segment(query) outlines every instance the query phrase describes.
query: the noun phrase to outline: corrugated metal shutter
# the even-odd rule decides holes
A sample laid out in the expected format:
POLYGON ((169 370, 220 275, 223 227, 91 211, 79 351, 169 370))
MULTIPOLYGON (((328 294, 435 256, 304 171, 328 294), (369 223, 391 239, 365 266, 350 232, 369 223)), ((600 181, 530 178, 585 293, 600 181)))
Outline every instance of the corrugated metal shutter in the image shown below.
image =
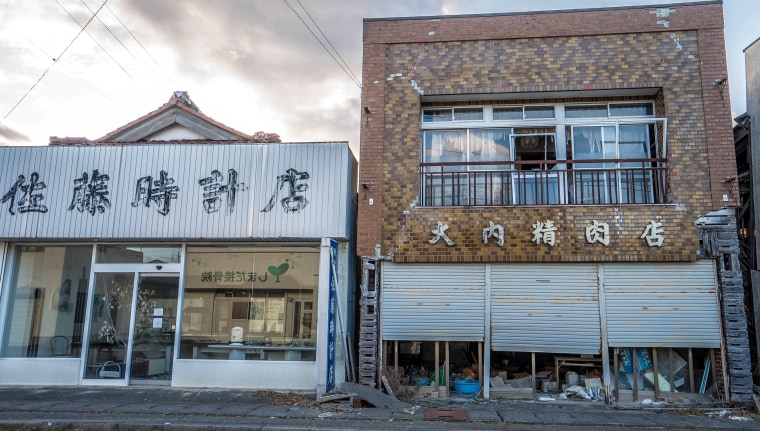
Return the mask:
POLYGON ((350 238, 356 186, 356 163, 346 143, 260 144, 134 144, 76 147, 0 147, 0 196, 7 194, 22 175, 24 187, 36 178, 41 208, 22 213, 17 206, 23 194, 19 191, 15 202, 0 203, 0 239, 69 239, 92 238, 113 240, 126 239, 271 239, 290 238, 307 239, 328 237, 344 239, 350 238), (95 169, 99 173, 110 204, 92 213, 73 203, 77 202, 76 182, 86 174, 92 182, 95 169), (148 198, 143 180, 151 176, 155 188, 163 170, 171 187, 177 187, 167 211, 157 212, 157 205, 166 194, 156 193, 155 200, 148 198), (207 192, 199 182, 213 176, 221 188, 209 193, 221 202, 216 212, 206 210, 207 192), (305 200, 303 207, 296 210, 283 208, 282 201, 292 197, 290 192, 305 200), (236 172, 238 187, 233 199, 229 194, 230 170, 236 172), (289 168, 307 176, 291 184, 287 175, 289 168), (264 211, 270 201, 277 204, 270 210, 264 211), (221 177, 212 174, 216 169, 221 177))
POLYGON ((500 351, 587 354, 598 354, 601 349, 601 332, 599 306, 597 265, 588 264, 493 264, 491 282, 491 343, 493 350, 500 351))
POLYGON ((479 264, 446 265, 424 264, 396 264, 384 261, 382 268, 381 311, 382 335, 384 340, 441 341, 483 341, 485 332, 485 265, 479 264))
POLYGON ((714 265, 709 259, 692 263, 603 264, 603 277, 609 345, 613 347, 691 347, 720 348, 720 324, 714 265))

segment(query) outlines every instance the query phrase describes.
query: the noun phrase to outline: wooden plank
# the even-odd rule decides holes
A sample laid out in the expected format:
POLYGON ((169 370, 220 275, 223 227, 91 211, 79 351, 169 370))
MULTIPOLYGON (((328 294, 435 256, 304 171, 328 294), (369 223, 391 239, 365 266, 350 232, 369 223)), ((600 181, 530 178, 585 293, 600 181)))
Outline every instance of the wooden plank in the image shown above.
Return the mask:
POLYGON ((392 381, 390 377, 386 368, 381 368, 381 381, 383 386, 391 397, 396 398, 397 389, 395 385, 395 381, 392 381))

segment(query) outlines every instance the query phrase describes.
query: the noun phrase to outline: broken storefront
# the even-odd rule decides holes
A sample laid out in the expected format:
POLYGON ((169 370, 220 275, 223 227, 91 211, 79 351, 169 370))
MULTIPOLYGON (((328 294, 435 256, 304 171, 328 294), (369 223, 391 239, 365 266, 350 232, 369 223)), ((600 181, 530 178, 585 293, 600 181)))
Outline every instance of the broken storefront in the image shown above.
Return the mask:
MULTIPOLYGON (((377 258, 382 267, 381 290, 383 365, 392 370, 400 369, 407 384, 438 385, 453 390, 452 381, 478 381, 478 392, 487 397, 533 396, 539 392, 573 394, 588 398, 626 401, 665 396, 681 399, 714 392, 723 372, 715 361, 722 345, 715 262, 709 259, 674 263, 505 263, 461 264, 395 263, 377 258)), ((530 238, 535 247, 552 247, 558 232, 552 219, 530 225, 530 238)), ((653 219, 637 233, 643 247, 658 248, 667 238, 667 228, 653 219)), ((604 246, 610 236, 608 223, 590 221, 585 231, 586 243, 604 246)), ((492 222, 483 228, 483 244, 503 242, 504 227, 492 222)), ((430 244, 445 240, 455 243, 446 233, 450 228, 444 221, 431 226, 430 244)), ((424 390, 443 396, 447 390, 424 390)))

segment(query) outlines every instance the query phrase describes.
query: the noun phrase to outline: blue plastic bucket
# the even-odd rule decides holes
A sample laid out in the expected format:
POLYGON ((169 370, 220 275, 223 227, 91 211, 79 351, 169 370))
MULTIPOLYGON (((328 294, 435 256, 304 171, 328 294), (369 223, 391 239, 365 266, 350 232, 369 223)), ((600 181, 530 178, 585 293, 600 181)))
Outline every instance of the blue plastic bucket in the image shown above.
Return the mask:
POLYGON ((460 393, 467 394, 477 393, 480 389, 480 385, 478 381, 455 380, 453 383, 455 391, 460 393))

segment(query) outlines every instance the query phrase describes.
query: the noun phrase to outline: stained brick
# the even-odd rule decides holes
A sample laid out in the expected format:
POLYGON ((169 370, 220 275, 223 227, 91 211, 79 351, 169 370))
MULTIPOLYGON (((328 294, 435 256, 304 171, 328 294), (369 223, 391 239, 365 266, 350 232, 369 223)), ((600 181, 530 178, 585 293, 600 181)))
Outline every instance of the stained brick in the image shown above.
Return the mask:
MULTIPOLYGON (((677 261, 695 260, 700 238, 693 222, 697 216, 723 205, 723 194, 729 194, 729 204, 736 204, 738 196, 724 180, 736 175, 728 91, 713 86, 714 78, 727 76, 721 4, 716 2, 673 6, 668 29, 661 26, 651 7, 529 14, 512 14, 461 18, 378 20, 364 21, 364 85, 361 97, 370 114, 362 113, 360 181, 368 186, 360 190, 358 255, 371 255, 377 243, 398 262, 677 261), (654 88, 657 115, 668 119, 668 141, 670 205, 621 206, 425 208, 409 206, 419 196, 420 119, 421 97, 411 80, 427 95, 486 94, 484 103, 499 103, 499 94, 521 92, 603 90, 654 88), (530 242, 531 223, 549 218, 561 229, 555 247, 530 242), (591 220, 606 221, 613 233, 609 247, 587 243, 583 231, 591 220), (650 247, 639 237, 650 220, 662 221, 666 238, 662 247, 650 247), (490 220, 506 226, 505 245, 482 244, 481 233, 490 220), (438 220, 449 224, 454 246, 427 243, 438 220)), ((567 99, 542 99, 533 102, 563 102, 567 99)), ((589 97, 572 101, 594 101, 610 99, 589 97)))

